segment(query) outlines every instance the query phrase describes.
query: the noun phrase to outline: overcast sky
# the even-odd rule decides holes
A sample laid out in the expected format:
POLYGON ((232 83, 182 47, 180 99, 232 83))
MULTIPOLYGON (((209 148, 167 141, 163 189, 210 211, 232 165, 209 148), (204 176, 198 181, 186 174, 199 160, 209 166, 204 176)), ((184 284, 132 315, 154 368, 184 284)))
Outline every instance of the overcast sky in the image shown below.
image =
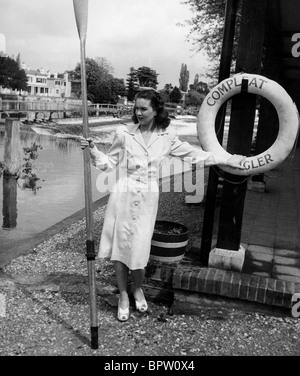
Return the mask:
MULTIPOLYGON (((181 4, 181 0, 89 0, 89 12, 86 54, 89 58, 104 57, 110 62, 114 69, 114 77, 126 79, 130 67, 138 68, 142 66, 147 66, 155 70, 159 75, 159 89, 167 83, 179 86, 179 76, 182 62, 186 64, 190 73, 190 83, 192 83, 196 73, 203 74, 207 68, 207 61, 201 53, 195 53, 192 43, 185 40, 189 31, 188 27, 183 28, 176 25, 193 17, 188 5, 181 4)), ((42 68, 61 73, 67 70, 73 69, 80 60, 80 45, 76 25, 72 0, 0 0, 0 33, 5 35, 6 45, 6 52, 9 56, 21 54, 21 60, 32 69, 42 68)))

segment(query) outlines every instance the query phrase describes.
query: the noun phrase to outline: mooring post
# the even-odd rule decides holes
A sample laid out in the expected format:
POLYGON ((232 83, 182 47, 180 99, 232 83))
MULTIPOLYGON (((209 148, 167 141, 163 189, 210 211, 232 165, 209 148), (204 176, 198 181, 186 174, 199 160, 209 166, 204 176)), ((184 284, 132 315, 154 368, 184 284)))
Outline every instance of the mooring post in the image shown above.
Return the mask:
POLYGON ((5 166, 4 173, 7 175, 17 175, 21 166, 22 161, 21 157, 20 134, 20 121, 12 118, 7 118, 5 124, 4 150, 4 162, 5 166))
POLYGON ((3 223, 2 227, 5 229, 11 229, 17 227, 17 180, 15 176, 10 175, 3 175, 3 208, 2 212, 3 216, 3 223))
POLYGON ((5 124, 4 151, 4 164, 3 189, 3 228, 10 229, 16 227, 17 223, 17 183, 16 176, 20 169, 22 161, 21 159, 20 142, 20 121, 12 118, 7 118, 5 124))

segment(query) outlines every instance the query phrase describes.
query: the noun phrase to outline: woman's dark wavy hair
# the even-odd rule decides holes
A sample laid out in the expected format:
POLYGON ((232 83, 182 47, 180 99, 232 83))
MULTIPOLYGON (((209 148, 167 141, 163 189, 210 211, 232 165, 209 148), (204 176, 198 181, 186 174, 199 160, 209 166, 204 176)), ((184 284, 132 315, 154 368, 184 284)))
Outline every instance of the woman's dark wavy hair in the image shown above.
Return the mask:
MULTIPOLYGON (((137 93, 135 97, 135 101, 136 100, 140 98, 150 100, 150 104, 153 109, 157 113, 155 117, 155 127, 162 130, 166 129, 169 125, 171 121, 168 111, 164 108, 164 103, 161 98, 159 93, 154 90, 148 89, 147 90, 143 90, 137 93)), ((135 112, 136 111, 136 107, 134 104, 133 111, 132 119, 135 124, 139 123, 138 122, 138 119, 135 112)))

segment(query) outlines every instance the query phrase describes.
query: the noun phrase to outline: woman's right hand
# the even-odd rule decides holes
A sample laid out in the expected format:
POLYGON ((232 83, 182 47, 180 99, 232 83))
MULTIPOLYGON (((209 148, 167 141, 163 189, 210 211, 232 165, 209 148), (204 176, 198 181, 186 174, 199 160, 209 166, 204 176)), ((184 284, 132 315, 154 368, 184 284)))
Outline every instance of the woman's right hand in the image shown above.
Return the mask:
POLYGON ((82 138, 80 144, 81 149, 84 150, 88 145, 91 149, 92 148, 94 147, 94 143, 92 138, 88 138, 86 139, 82 138))

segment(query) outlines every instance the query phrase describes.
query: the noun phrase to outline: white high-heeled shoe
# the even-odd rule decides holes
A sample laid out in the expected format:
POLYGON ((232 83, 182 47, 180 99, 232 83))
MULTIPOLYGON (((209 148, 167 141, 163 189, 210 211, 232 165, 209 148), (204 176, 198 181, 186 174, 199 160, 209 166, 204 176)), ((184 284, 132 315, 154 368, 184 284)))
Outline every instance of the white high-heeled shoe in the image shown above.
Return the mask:
POLYGON ((130 315, 129 307, 125 309, 120 308, 120 299, 118 303, 117 319, 122 322, 124 322, 128 320, 130 315))
POLYGON ((137 311, 138 311, 142 313, 145 313, 148 309, 148 305, 146 300, 144 296, 143 290, 140 287, 140 290, 143 295, 143 299, 140 301, 136 300, 135 296, 134 298, 135 300, 135 304, 137 311))

